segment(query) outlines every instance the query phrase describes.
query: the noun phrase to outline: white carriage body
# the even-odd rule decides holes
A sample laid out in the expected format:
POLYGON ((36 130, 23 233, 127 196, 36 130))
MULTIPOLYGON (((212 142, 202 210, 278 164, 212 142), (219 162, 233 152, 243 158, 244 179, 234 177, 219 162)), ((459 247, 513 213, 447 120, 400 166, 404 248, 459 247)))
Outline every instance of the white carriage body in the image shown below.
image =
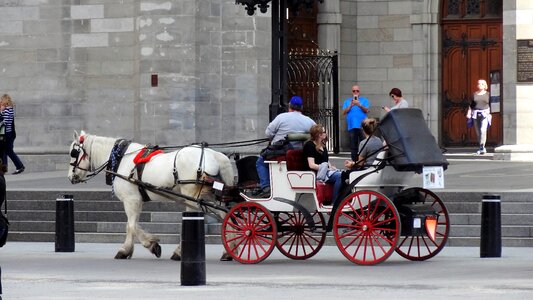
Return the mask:
MULTIPOLYGON (((293 211, 295 207, 290 204, 273 199, 277 197, 297 202, 305 207, 310 211, 330 212, 333 205, 322 205, 318 198, 317 187, 316 174, 312 171, 303 171, 287 170, 287 161, 265 161, 269 165, 269 169, 271 184, 271 190, 270 197, 266 198, 255 198, 242 193, 241 196, 247 201, 253 201, 261 204, 267 209, 274 212, 279 211, 293 211)), ((361 176, 364 176, 355 186, 353 191, 362 190, 371 190, 379 192, 389 196, 397 192, 405 187, 414 175, 412 172, 400 172, 395 170, 392 166, 388 165, 381 169, 376 171, 381 161, 385 156, 385 150, 378 155, 375 164, 366 169, 350 173, 349 182, 352 182, 361 176)))

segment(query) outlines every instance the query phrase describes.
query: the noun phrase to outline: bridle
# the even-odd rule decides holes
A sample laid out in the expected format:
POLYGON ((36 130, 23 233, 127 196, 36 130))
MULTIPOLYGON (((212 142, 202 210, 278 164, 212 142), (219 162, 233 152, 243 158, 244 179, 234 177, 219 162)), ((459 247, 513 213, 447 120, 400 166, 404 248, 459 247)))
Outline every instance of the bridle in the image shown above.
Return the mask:
POLYGON ((108 162, 107 161, 99 167, 95 169, 92 168, 92 164, 90 158, 87 154, 87 152, 84 147, 85 136, 80 136, 78 144, 75 142, 70 152, 70 156, 76 160, 70 163, 72 167, 73 180, 75 178, 77 182, 85 182, 95 176, 103 170, 107 166, 108 162), (78 175, 75 174, 76 169, 90 173, 84 179, 80 179, 78 175), (86 159, 90 160, 89 161, 89 168, 87 169, 79 166, 81 162, 86 159))

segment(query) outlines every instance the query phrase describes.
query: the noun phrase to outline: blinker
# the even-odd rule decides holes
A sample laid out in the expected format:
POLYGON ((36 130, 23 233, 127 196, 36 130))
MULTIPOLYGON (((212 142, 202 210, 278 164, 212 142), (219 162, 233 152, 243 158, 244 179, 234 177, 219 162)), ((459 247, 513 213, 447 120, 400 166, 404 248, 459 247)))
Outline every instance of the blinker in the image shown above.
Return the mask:
POLYGON ((80 152, 80 150, 78 149, 72 149, 70 153, 70 156, 73 158, 77 158, 79 156, 80 152))

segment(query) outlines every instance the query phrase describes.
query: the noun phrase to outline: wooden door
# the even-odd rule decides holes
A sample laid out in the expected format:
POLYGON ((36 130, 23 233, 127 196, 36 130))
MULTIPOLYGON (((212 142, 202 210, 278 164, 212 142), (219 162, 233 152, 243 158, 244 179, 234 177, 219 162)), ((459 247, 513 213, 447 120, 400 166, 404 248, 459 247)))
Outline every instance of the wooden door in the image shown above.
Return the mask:
MULTIPOLYGON (((476 89, 478 79, 484 79, 491 85, 490 76, 491 72, 502 70, 502 29, 501 14, 497 13, 497 1, 478 1, 480 6, 467 7, 467 5, 475 1, 469 0, 465 1, 455 0, 447 4, 444 0, 442 27, 442 99, 441 103, 442 121, 442 141, 445 146, 477 146, 477 138, 473 128, 467 129, 465 116, 473 94, 476 89), (494 5, 490 8, 483 5, 494 5), (450 7, 457 10, 450 11, 450 7)), ((501 97, 499 112, 493 112, 492 124, 488 132, 487 145, 492 146, 501 145, 503 140, 502 113, 501 108, 502 102, 506 100, 501 97)))

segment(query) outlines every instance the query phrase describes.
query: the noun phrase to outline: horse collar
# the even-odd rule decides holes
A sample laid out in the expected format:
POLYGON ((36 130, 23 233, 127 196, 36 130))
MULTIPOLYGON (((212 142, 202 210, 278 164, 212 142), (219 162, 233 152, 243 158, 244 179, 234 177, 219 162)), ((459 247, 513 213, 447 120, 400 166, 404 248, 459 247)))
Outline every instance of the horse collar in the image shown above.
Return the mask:
MULTIPOLYGON (((127 140, 123 139, 117 139, 114 145, 110 154, 110 157, 108 161, 107 167, 106 169, 111 172, 116 173, 120 164, 121 160, 125 153, 131 142, 127 140)), ((115 175, 110 173, 106 173, 106 185, 112 185, 115 175)))

